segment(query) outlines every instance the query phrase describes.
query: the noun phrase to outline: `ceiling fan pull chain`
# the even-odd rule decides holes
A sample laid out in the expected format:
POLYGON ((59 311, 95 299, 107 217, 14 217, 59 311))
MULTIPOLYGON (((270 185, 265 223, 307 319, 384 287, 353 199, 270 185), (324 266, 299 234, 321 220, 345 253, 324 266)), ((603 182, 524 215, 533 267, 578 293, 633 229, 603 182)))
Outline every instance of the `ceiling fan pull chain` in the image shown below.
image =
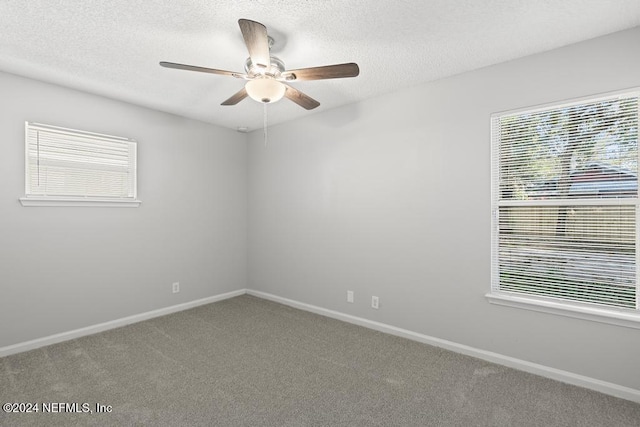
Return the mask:
POLYGON ((264 143, 265 147, 267 145, 267 141, 268 137, 267 132, 267 103, 263 103, 264 113, 263 112, 264 120, 263 125, 264 143))

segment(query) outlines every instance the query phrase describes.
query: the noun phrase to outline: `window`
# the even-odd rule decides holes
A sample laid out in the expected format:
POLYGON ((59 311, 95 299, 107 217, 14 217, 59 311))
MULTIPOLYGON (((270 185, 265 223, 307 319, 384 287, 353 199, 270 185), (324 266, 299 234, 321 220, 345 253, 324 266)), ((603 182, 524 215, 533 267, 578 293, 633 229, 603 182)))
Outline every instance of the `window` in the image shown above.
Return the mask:
POLYGON ((491 293, 487 295, 490 302, 570 315, 640 328, 640 315, 638 282, 638 125, 639 119, 638 100, 640 92, 633 91, 528 110, 494 114, 492 120, 492 278, 491 293))
POLYGON ((136 142, 129 139, 27 122, 25 126, 25 197, 20 199, 24 206, 54 205, 59 206, 139 206, 140 201, 136 199, 136 142))

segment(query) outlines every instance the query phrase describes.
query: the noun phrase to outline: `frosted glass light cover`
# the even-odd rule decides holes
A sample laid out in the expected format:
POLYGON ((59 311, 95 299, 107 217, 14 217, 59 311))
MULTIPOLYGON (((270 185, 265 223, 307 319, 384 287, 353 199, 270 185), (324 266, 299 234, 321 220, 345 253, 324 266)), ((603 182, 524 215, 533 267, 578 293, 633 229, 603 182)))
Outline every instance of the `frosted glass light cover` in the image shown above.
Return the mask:
POLYGON ((257 78, 246 83, 245 88, 249 96, 253 99, 262 103, 272 103, 281 99, 284 95, 286 88, 282 83, 270 78, 257 78))

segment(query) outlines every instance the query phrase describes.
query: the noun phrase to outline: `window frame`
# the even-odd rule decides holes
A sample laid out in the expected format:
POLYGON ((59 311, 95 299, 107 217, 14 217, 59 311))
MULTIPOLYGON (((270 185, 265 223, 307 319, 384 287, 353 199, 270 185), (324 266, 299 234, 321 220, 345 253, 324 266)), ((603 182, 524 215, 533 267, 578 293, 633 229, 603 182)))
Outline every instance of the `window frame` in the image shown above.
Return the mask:
MULTIPOLYGON (((499 264, 498 260, 500 234, 498 213, 500 207, 506 206, 529 205, 545 205, 538 200, 531 202, 514 200, 500 203, 499 195, 500 187, 499 179, 500 159, 497 152, 500 139, 495 137, 496 133, 494 127, 496 118, 516 114, 534 113, 545 110, 618 97, 623 97, 635 94, 640 99, 640 86, 627 89, 543 104, 531 107, 527 107, 493 113, 490 118, 491 122, 491 236, 491 273, 490 290, 485 296, 488 302, 492 304, 546 313, 633 328, 640 329, 640 285, 637 281, 640 277, 640 193, 634 198, 601 199, 597 202, 608 205, 635 205, 635 249, 636 309, 621 308, 549 297, 509 292, 500 290, 499 264)), ((640 124, 640 105, 638 111, 638 124, 640 124)), ((580 204, 580 199, 571 201, 580 204)))
POLYGON ((33 122, 25 121, 25 168, 24 172, 25 182, 25 196, 18 198, 22 206, 29 207, 49 206, 55 207, 139 207, 141 202, 137 197, 137 141, 133 139, 104 134, 73 129, 33 122), (132 183, 132 197, 84 196, 39 195, 30 194, 30 186, 29 182, 30 178, 29 170, 30 166, 29 139, 29 132, 32 127, 42 130, 48 130, 60 134, 67 134, 78 137, 86 137, 113 142, 118 142, 132 144, 134 156, 131 160, 133 172, 132 183))

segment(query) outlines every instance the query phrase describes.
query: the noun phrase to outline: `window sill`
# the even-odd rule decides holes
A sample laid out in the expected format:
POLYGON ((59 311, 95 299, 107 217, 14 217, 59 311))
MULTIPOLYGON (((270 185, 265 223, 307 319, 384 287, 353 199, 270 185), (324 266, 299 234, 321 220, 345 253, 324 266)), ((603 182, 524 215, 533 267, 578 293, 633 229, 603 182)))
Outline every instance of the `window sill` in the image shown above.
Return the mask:
POLYGON ((52 207, 117 207, 136 208, 140 206, 141 202, 140 200, 120 200, 98 199, 64 198, 50 198, 28 197, 22 197, 18 199, 23 206, 28 207, 41 207, 45 206, 52 207))
POLYGON ((602 308, 587 306, 570 305, 567 303, 558 302, 505 294, 489 293, 484 295, 490 303, 505 306, 518 308, 576 318, 626 327, 640 329, 640 313, 627 312, 620 310, 602 308))

